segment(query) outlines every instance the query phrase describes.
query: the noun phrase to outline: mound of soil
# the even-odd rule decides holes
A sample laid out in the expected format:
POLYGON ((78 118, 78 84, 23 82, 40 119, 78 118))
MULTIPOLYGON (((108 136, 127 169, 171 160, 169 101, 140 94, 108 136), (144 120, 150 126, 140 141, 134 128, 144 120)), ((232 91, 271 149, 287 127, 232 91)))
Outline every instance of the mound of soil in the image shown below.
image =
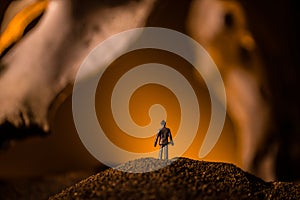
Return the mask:
POLYGON ((198 161, 185 158, 178 158, 174 160, 163 161, 152 158, 142 158, 124 164, 114 169, 108 169, 95 175, 91 176, 53 196, 49 199, 196 199, 290 199, 300 199, 300 185, 295 183, 279 182, 266 182, 244 171, 232 164, 213 162, 198 161), (150 171, 157 169, 156 171, 150 171))

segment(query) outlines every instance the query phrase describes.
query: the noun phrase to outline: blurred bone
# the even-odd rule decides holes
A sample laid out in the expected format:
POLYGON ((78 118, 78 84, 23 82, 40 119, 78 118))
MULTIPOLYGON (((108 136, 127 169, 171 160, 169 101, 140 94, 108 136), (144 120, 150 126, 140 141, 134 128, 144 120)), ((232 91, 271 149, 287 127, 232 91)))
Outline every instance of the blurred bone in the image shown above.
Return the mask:
POLYGON ((298 28, 299 24, 299 6, 296 2, 291 0, 283 1, 272 1, 272 6, 267 1, 249 0, 242 0, 242 4, 248 19, 248 25, 255 38, 264 62, 265 78, 266 86, 268 90, 263 89, 263 94, 267 97, 268 103, 271 109, 271 117, 269 122, 270 128, 266 131, 253 165, 256 170, 261 170, 260 163, 271 158, 276 161, 274 165, 277 179, 285 181, 295 181, 300 180, 300 116, 300 104, 299 85, 300 67, 299 50, 300 42, 299 38, 300 32, 298 28))
POLYGON ((0 32, 2 33, 5 29, 12 18, 20 11, 30 4, 36 2, 36 0, 24 0, 20 1, 12 1, 9 5, 6 11, 3 19, 1 25, 0 32))
POLYGON ((113 34, 132 28, 143 26, 155 0, 119 2, 111 3, 110 2, 86 1, 81 5, 82 1, 74 1, 68 0, 64 1, 54 0, 50 2, 45 14, 38 25, 6 54, 1 61, 0 88, 1 93, 0 98, 0 124, 11 124, 16 127, 25 128, 34 125, 42 128, 45 133, 49 131, 48 111, 51 104, 55 98, 66 86, 74 81, 76 72, 81 63, 85 57, 97 44, 113 34))
MULTIPOLYGON (((261 61, 257 54, 256 44, 247 27, 245 18, 242 7, 238 2, 234 1, 204 0, 196 0, 193 5, 190 14, 189 27, 191 35, 205 47, 208 51, 221 71, 225 83, 228 105, 228 112, 236 127, 239 141, 238 145, 241 153, 242 161, 242 165, 244 169, 251 171, 254 158, 257 152, 266 131, 267 127, 270 109, 266 101, 261 94, 261 90, 263 82, 263 73, 261 61)), ((272 169, 267 169, 268 174, 263 175, 265 179, 273 179, 274 175, 272 169)))

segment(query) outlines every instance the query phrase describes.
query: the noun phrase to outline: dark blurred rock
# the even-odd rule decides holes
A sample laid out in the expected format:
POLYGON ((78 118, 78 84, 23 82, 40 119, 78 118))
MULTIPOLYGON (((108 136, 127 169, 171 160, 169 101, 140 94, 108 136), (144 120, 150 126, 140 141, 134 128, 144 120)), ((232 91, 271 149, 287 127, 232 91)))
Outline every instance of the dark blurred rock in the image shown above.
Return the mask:
MULTIPOLYGON (((146 173, 134 173, 124 172, 114 169, 109 169, 88 178, 70 187, 58 194, 49 199, 300 199, 300 184, 281 182, 266 182, 250 174, 231 164, 223 163, 199 161, 183 158, 179 158, 168 166, 159 170, 146 173)), ((118 169, 133 171, 146 171, 156 166, 157 164, 162 165, 171 161, 163 161, 150 158, 143 158, 123 164, 118 169)))

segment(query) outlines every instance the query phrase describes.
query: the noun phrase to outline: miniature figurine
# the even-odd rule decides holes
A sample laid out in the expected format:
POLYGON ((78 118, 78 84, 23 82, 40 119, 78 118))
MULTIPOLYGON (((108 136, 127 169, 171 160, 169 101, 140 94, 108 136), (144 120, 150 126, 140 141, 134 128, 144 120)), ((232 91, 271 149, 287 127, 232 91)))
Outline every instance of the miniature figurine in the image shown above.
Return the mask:
POLYGON ((160 151, 159 149, 159 155, 158 159, 162 159, 162 153, 164 150, 164 159, 168 159, 168 145, 170 144, 174 145, 174 144, 171 133, 170 129, 166 127, 166 121, 164 120, 162 120, 160 124, 161 124, 162 128, 160 129, 159 130, 156 136, 155 142, 154 143, 154 147, 156 147, 159 138, 160 151), (170 137, 170 142, 168 142, 168 140, 170 137))

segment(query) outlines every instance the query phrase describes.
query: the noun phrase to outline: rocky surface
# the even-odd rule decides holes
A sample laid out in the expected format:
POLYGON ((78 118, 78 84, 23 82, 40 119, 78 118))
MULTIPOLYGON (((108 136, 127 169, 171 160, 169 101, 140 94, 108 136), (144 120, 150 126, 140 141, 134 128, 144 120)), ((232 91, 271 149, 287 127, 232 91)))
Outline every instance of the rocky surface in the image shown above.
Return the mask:
POLYGON ((90 177, 64 190, 60 193, 49 199, 196 199, 291 199, 300 199, 300 185, 295 183, 281 182, 266 182, 240 169, 232 164, 213 162, 198 161, 185 158, 177 158, 174 162, 168 161, 163 161, 152 158, 144 158, 132 161, 117 167, 123 171, 115 169, 108 169, 90 177), (167 166, 158 170, 145 173, 132 173, 135 172, 142 172, 156 169, 161 166, 167 166))

